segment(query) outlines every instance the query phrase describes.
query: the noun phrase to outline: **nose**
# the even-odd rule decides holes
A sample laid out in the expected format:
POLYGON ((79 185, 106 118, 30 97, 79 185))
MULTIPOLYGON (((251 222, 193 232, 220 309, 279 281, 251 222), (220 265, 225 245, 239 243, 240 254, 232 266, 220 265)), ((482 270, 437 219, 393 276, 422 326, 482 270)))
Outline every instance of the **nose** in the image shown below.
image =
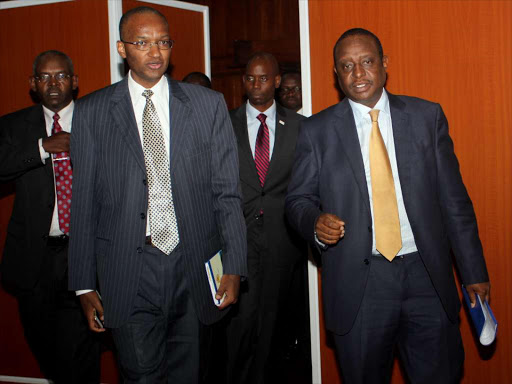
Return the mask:
POLYGON ((253 87, 259 89, 261 85, 260 82, 261 81, 257 78, 255 78, 254 82, 253 87))
POLYGON ((48 84, 49 86, 58 85, 59 83, 59 81, 57 80, 55 75, 50 75, 49 79, 48 80, 48 84))
POLYGON ((357 78, 364 76, 365 72, 361 65, 357 63, 354 66, 354 71, 353 69, 352 75, 357 78))
POLYGON ((153 57, 157 57, 161 56, 160 48, 159 50, 158 44, 154 43, 150 46, 148 53, 149 55, 153 57))

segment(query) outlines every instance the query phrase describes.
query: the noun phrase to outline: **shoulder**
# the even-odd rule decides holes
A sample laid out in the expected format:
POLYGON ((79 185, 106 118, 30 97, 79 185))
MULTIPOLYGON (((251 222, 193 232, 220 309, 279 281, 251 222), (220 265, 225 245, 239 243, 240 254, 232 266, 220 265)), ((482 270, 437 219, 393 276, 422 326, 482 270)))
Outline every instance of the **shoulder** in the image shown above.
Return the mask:
POLYGON ((78 99, 75 103, 75 107, 80 107, 82 106, 103 103, 111 98, 112 95, 117 88, 121 86, 122 81, 105 87, 88 94, 78 99))
POLYGON ((425 115, 432 113, 437 113, 441 108, 440 104, 435 102, 420 98, 411 96, 401 95, 394 95, 388 93, 389 101, 391 107, 403 108, 405 112, 414 114, 425 115))
POLYGON ((22 120, 26 119, 27 117, 34 116, 43 116, 42 106, 40 104, 21 109, 5 115, 1 116, 0 119, 2 126, 11 122, 22 120))
POLYGON ((309 127, 317 127, 321 128, 328 124, 329 122, 337 116, 341 117, 346 113, 351 111, 348 102, 342 101, 323 110, 319 112, 314 114, 305 120, 301 125, 306 125, 309 127))
POLYGON ((301 121, 305 120, 307 118, 304 116, 299 114, 294 111, 284 107, 276 102, 276 107, 277 115, 281 118, 283 118, 288 122, 293 124, 294 123, 298 124, 301 121))
POLYGON ((192 105, 197 105, 204 106, 206 102, 211 107, 212 103, 224 102, 224 98, 222 94, 218 92, 208 88, 199 85, 182 82, 175 80, 170 80, 170 90, 173 96, 180 98, 182 93, 185 97, 192 105))

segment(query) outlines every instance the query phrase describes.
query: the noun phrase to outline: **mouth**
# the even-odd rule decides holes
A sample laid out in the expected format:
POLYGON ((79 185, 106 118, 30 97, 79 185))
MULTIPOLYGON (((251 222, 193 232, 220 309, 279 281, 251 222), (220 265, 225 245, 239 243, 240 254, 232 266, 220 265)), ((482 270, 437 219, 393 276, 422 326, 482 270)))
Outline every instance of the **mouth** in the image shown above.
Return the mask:
POLYGON ((372 84, 370 83, 364 82, 366 83, 361 83, 353 84, 351 88, 357 92, 364 92, 370 89, 370 88, 372 84))
POLYGON ((163 62, 151 62, 153 63, 148 63, 147 65, 150 69, 154 70, 158 70, 159 69, 163 66, 163 62))
POLYGON ((58 97, 60 96, 60 92, 56 91, 51 91, 47 93, 48 95, 49 96, 53 98, 58 97))

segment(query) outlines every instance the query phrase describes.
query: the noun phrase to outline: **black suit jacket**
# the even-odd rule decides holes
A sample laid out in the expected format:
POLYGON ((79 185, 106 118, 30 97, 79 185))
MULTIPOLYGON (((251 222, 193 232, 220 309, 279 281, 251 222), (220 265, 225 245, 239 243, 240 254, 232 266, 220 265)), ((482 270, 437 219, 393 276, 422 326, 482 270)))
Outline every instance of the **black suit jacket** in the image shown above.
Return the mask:
POLYGON ((268 251, 275 263, 285 265, 295 262, 305 254, 307 248, 305 243, 294 229, 290 226, 285 217, 284 204, 287 188, 290 179, 300 122, 304 117, 276 103, 276 123, 274 148, 263 188, 261 187, 249 141, 247 125, 246 104, 230 112, 234 130, 237 138, 244 212, 247 228, 248 240, 255 236, 255 231, 261 220, 263 220, 263 228, 267 242, 268 251), (264 213, 264 218, 259 217, 262 209, 264 213))
MULTIPOLYGON (((314 229, 317 217, 323 212, 335 214, 346 222, 346 235, 335 245, 322 253, 322 286, 327 328, 338 334, 345 334, 351 329, 365 290, 368 273, 371 267, 372 225, 369 197, 360 146, 352 111, 347 98, 341 102, 313 116, 304 123, 298 141, 294 169, 287 199, 287 214, 293 224, 309 242, 314 243, 314 229)), ((418 250, 449 318, 453 321, 457 319, 460 303, 453 277, 451 251, 452 249, 464 284, 489 281, 472 204, 464 186, 448 129, 448 124, 440 105, 416 98, 389 95, 398 170, 405 206, 418 250)))
POLYGON ((0 182, 16 181, 16 194, 11 218, 8 225, 2 264, 2 282, 7 289, 15 291, 30 289, 35 285, 39 278, 46 242, 51 223, 54 205, 54 182, 52 165, 51 161, 42 164, 37 139, 47 137, 42 105, 37 105, 0 117, 0 182))
MULTIPOLYGON (((134 299, 137 292, 142 265, 140 258, 145 243, 148 196, 143 150, 139 135, 128 87, 128 77, 121 81, 78 100, 75 107, 71 140, 71 156, 73 163, 73 197, 72 201, 69 254, 69 289, 74 290, 97 288, 97 279, 102 295, 106 326, 115 328, 124 324, 131 312, 134 299)), ((212 323, 224 315, 213 303, 204 263, 219 250, 223 249, 223 267, 226 274, 246 275, 246 237, 239 192, 238 163, 236 144, 223 95, 200 86, 169 80, 169 107, 170 127, 163 127, 170 130, 170 173, 181 248, 185 263, 187 285, 193 299, 198 317, 203 323, 212 323)))

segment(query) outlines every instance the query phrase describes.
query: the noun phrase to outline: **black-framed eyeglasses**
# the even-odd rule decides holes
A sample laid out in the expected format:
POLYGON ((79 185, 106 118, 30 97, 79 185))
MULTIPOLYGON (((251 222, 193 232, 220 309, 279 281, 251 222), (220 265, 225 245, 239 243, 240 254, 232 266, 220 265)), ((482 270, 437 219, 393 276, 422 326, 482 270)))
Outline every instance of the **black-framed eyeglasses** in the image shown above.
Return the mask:
POLYGON ((161 50, 167 50, 172 48, 174 44, 174 41, 169 39, 170 40, 159 40, 155 42, 151 42, 142 40, 134 42, 125 41, 121 40, 122 43, 134 45, 137 50, 146 51, 150 50, 153 45, 157 45, 157 47, 161 50))
POLYGON ((62 72, 54 75, 52 75, 45 73, 40 74, 34 77, 35 80, 40 83, 47 83, 53 77, 56 81, 61 83, 66 81, 66 80, 72 76, 68 74, 62 72))

